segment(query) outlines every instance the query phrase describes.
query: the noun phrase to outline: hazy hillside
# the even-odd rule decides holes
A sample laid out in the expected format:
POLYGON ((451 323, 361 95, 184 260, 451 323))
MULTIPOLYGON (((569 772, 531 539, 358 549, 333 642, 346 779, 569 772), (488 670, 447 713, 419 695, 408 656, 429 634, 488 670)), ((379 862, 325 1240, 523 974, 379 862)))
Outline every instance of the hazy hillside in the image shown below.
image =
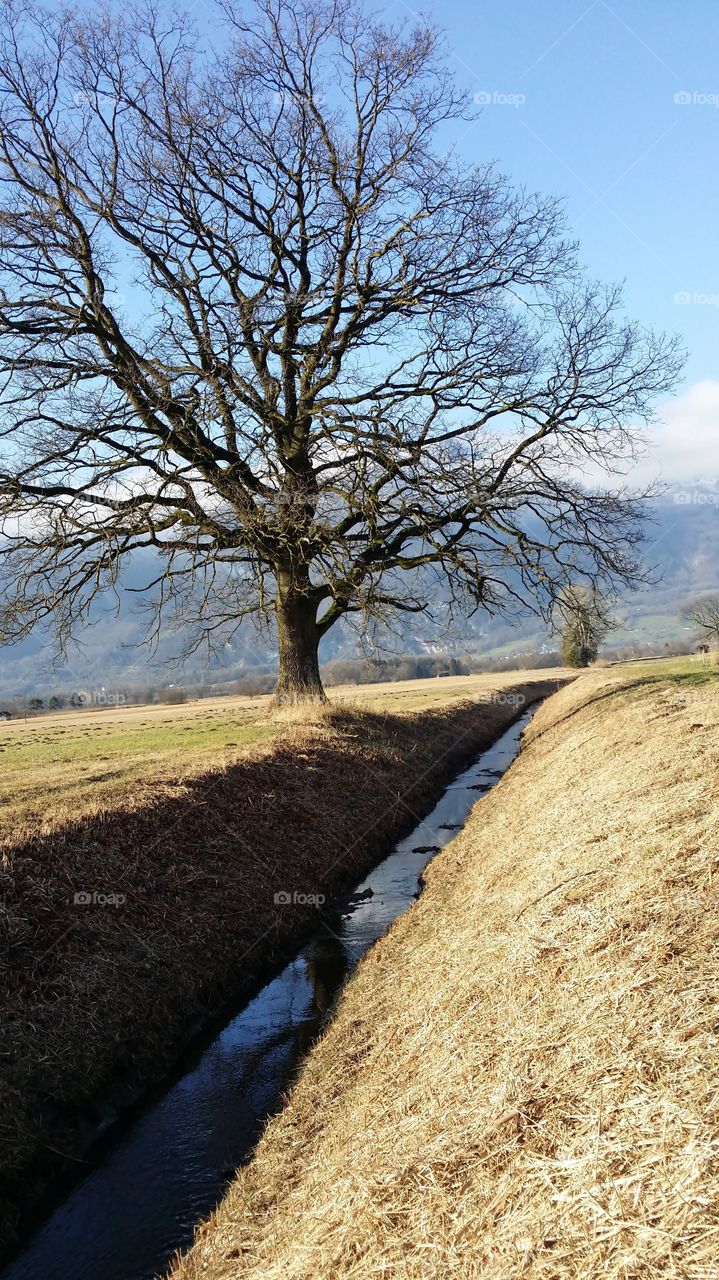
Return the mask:
MULTIPOLYGON (((46 695, 49 691, 127 684, 136 685, 204 680, 227 681, 274 663, 276 656, 270 638, 258 636, 249 624, 229 642, 218 657, 196 654, 179 669, 171 660, 182 644, 178 635, 165 635, 154 657, 141 643, 146 621, 138 612, 138 595, 125 593, 116 614, 114 599, 95 613, 95 625, 83 632, 80 649, 63 665, 53 668, 53 652, 45 637, 39 634, 14 647, 0 650, 0 694, 46 695)), ((622 626, 609 641, 661 642, 690 638, 677 613, 686 597, 719 586, 719 482, 670 491, 656 507, 648 530, 647 561, 658 566, 659 582, 628 600, 622 612, 622 626)), ((553 644, 548 631, 530 615, 521 624, 477 616, 445 635, 427 619, 411 619, 399 637, 387 637, 388 649, 414 654, 450 651, 493 656, 539 649, 553 644)), ((352 626, 340 624, 323 642, 322 661, 357 656, 358 635, 352 626)), ((128 566, 123 580, 127 588, 136 588, 149 578, 148 563, 138 557, 128 566)), ((442 617, 442 601, 435 612, 442 617)))
POLYGON ((692 638, 678 616, 682 603, 692 596, 719 587, 719 482, 673 488, 655 509, 654 521, 647 531, 646 559, 657 566, 660 580, 646 591, 628 600, 623 612, 625 625, 616 637, 631 635, 639 642, 692 638))

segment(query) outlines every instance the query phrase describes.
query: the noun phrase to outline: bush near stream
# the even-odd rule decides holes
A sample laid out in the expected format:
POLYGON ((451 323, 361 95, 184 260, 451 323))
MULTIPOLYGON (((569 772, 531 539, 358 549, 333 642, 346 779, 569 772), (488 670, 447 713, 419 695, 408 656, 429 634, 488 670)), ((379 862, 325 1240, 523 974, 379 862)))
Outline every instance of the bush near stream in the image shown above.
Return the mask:
POLYGON ((0 1233, 6 1245, 17 1232, 21 1204, 32 1207, 54 1178, 81 1155, 108 1105, 122 1106, 132 1090, 161 1078, 195 1030, 252 990, 312 924, 313 909, 277 904, 274 896, 286 891, 331 896, 352 885, 433 803, 447 779, 519 715, 523 705, 557 688, 555 680, 515 686, 518 697, 485 689, 480 700, 416 714, 387 715, 333 708, 306 723, 291 717, 272 741, 257 744, 253 757, 192 777, 163 778, 156 802, 119 805, 3 848, 0 875, 3 896, 0 1010, 3 1032, 0 1065, 0 1233))
POLYGON ((465 828, 429 865, 423 894, 361 962, 343 993, 335 1018, 308 1057, 286 1107, 270 1121, 253 1159, 242 1168, 190 1253, 173 1268, 173 1280, 390 1280, 586 1280, 719 1280, 719 1190, 719 675, 688 669, 672 678, 649 663, 645 673, 592 672, 542 705, 524 735, 522 752, 500 783, 477 804, 465 828))

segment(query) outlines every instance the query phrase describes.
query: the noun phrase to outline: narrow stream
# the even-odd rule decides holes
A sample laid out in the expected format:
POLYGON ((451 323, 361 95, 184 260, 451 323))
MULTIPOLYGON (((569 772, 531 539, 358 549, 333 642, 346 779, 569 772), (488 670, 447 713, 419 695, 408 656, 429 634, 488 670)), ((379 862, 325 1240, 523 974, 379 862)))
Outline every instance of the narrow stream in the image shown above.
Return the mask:
POLYGON ((39 1229, 22 1252, 2 1272, 1 1280, 149 1280, 163 1271, 175 1251, 190 1244, 196 1224, 213 1210, 235 1168, 249 1157, 268 1115, 276 1110, 296 1068, 316 1036, 349 970, 417 896, 419 876, 436 851, 457 833, 477 800, 496 783, 518 753, 521 733, 532 713, 530 709, 448 787, 431 813, 345 899, 323 910, 316 933, 295 958, 215 1037, 194 1067, 117 1132, 97 1167, 91 1169, 39 1229))

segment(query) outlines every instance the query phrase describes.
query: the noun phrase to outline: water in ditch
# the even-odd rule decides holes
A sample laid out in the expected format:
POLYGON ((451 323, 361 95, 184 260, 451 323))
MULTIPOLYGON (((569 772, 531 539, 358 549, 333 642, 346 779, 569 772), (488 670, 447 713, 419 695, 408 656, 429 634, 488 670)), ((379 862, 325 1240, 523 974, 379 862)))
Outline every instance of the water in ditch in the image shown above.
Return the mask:
POLYGON ((98 1162, 45 1221, 21 1253, 1 1272, 1 1280, 149 1280, 165 1269, 174 1252, 190 1244, 196 1224, 211 1212, 236 1167, 249 1157, 268 1115, 277 1109, 297 1067, 321 1027, 349 970, 417 896, 420 874, 437 850, 458 832, 476 801, 499 780, 518 752, 521 732, 530 717, 529 710, 449 785, 431 813, 344 900, 322 910, 316 933, 289 964, 217 1035, 191 1069, 117 1131, 98 1162))

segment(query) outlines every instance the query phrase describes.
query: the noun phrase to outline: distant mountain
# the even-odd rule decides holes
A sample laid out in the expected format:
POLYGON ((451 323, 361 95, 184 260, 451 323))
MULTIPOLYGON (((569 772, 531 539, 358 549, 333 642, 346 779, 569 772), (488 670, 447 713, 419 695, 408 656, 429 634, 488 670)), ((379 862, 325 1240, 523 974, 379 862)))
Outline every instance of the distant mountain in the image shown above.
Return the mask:
MULTIPOLYGON (((258 637, 252 625, 244 626, 212 661, 198 653, 178 668, 170 664, 182 640, 176 635, 164 635, 154 657, 141 644, 146 621, 137 611, 138 597, 127 589, 139 587, 152 576, 149 556, 137 556, 125 569, 118 613, 109 598, 95 611, 95 624, 83 632, 80 649, 63 666, 53 667, 53 650, 40 633, 17 645, 0 651, 0 697, 16 695, 45 697, 51 693, 121 685, 139 688, 170 683, 225 682, 275 664, 277 655, 270 640, 258 637)), ((629 598, 621 612, 621 627, 608 638, 608 643, 665 643, 690 638, 678 614, 682 604, 690 597, 719 587, 719 483, 715 482, 672 487, 655 506, 647 530, 646 559, 658 567, 659 583, 629 598)), ((522 622, 491 619, 479 614, 445 635, 427 619, 412 618, 390 645, 391 650, 415 655, 450 652, 494 657, 506 654, 518 655, 554 645, 546 628, 529 614, 522 622)), ((322 661, 358 656, 358 635, 350 624, 341 623, 323 640, 322 661)), ((440 598, 435 607, 439 618, 446 607, 440 598)))
POLYGON ((679 615, 682 605, 696 595, 719 588, 719 481, 672 487, 654 509, 652 523, 648 525, 645 556, 649 564, 657 566, 660 579, 657 584, 629 598, 622 612, 624 626, 608 640, 631 637, 640 643, 655 643, 692 638, 679 615))

